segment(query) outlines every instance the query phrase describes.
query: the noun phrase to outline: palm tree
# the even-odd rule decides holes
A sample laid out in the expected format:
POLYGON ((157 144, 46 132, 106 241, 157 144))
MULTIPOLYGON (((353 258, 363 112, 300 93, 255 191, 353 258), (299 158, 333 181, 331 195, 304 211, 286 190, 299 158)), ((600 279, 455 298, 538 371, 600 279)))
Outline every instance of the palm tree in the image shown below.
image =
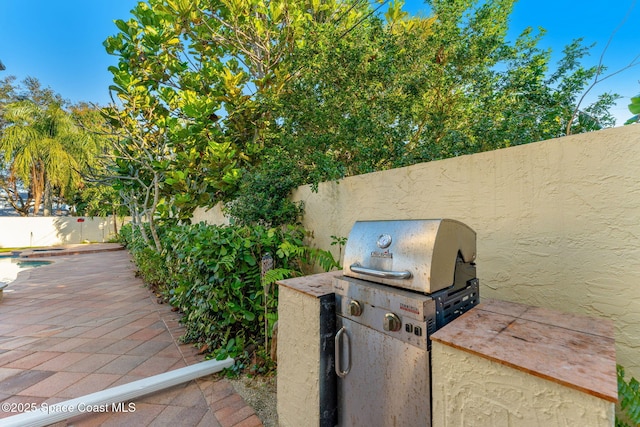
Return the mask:
POLYGON ((23 216, 27 216, 32 205, 35 216, 38 214, 42 203, 50 207, 53 188, 61 195, 77 186, 82 181, 79 172, 79 161, 83 153, 83 133, 75 124, 70 114, 57 102, 52 102, 45 105, 39 105, 29 100, 24 100, 5 105, 4 118, 7 123, 0 138, 0 157, 3 161, 4 174, 0 177, 0 186, 7 193, 10 204, 23 216), (28 193, 25 199, 18 193, 21 184, 28 193))

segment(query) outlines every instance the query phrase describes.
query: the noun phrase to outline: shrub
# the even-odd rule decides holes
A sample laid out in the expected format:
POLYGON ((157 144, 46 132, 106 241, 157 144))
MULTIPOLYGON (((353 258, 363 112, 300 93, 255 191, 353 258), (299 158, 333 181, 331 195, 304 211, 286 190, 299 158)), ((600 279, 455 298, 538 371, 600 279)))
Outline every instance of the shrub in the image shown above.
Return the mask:
POLYGON ((145 244, 142 239, 138 236, 139 232, 132 227, 130 223, 122 227, 119 237, 120 242, 128 249, 138 270, 137 275, 143 278, 145 284, 154 290, 162 290, 171 279, 167 272, 162 254, 155 251, 145 244))
POLYGON ((618 427, 623 427, 640 426, 640 384, 635 378, 631 378, 627 383, 625 376, 624 368, 618 364, 617 369, 618 391, 618 407, 615 425, 618 427))
POLYGON ((337 265, 329 252, 310 248, 304 245, 305 230, 297 226, 270 228, 262 226, 212 226, 201 224, 176 226, 162 231, 163 247, 168 248, 160 254, 149 249, 128 243, 143 280, 155 287, 174 306, 183 314, 182 321, 186 328, 185 341, 196 343, 209 351, 213 356, 221 359, 229 356, 237 359, 236 368, 269 369, 267 344, 273 325, 277 319, 277 286, 270 284, 282 278, 303 273, 305 267, 316 261, 327 271, 337 265), (268 253, 273 257, 275 268, 263 277, 261 268, 263 256, 268 253))
POLYGON ((304 211, 304 202, 293 202, 289 197, 293 189, 300 185, 301 181, 293 166, 288 164, 284 158, 276 162, 269 162, 253 171, 245 171, 239 185, 239 189, 233 200, 224 204, 224 211, 234 223, 241 225, 249 225, 258 224, 269 227, 280 226, 286 224, 297 224, 304 211))

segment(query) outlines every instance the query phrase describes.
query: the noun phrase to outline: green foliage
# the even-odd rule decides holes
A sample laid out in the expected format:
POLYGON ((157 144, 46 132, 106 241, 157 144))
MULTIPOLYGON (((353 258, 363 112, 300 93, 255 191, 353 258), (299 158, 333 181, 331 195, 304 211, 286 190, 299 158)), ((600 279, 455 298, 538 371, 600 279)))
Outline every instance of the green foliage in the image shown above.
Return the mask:
POLYGON ((608 109, 615 101, 616 95, 603 94, 596 103, 580 110, 576 120, 571 120, 580 96, 598 69, 582 67, 581 61, 590 51, 577 40, 567 46, 554 69, 551 63, 551 52, 537 47, 543 34, 535 34, 529 28, 512 43, 507 42, 508 19, 515 1, 436 0, 427 2, 433 15, 429 18, 412 17, 401 11, 402 2, 393 2, 383 20, 373 13, 348 32, 336 27, 333 22, 318 23, 305 36, 308 40, 287 66, 288 72, 295 75, 272 103, 276 116, 278 144, 298 166, 306 183, 313 183, 428 161, 564 136, 567 132, 576 133, 600 129, 614 124, 608 109))
POLYGON ((107 39, 104 44, 107 52, 119 57, 118 67, 110 67, 114 83, 110 88, 123 106, 107 111, 112 123, 120 129, 123 136, 117 147, 117 156, 112 169, 119 190, 129 195, 129 200, 142 200, 148 202, 134 209, 152 217, 189 219, 194 208, 232 199, 243 171, 256 162, 267 141, 271 113, 257 100, 263 92, 278 91, 287 76, 278 71, 293 49, 302 29, 312 19, 316 7, 325 10, 327 4, 310 6, 302 2, 252 0, 237 2, 153 0, 137 5, 128 21, 116 20, 119 33, 107 39))
POLYGON ((267 161, 260 166, 251 170, 244 170, 239 187, 234 199, 225 204, 224 210, 234 223, 241 225, 259 224, 270 227, 299 223, 299 220, 303 214, 304 207, 303 202, 293 202, 290 198, 291 192, 302 183, 300 175, 286 159, 279 159, 267 161))
POLYGON ((219 358, 230 356, 237 359, 236 369, 250 368, 263 369, 269 365, 265 343, 277 318, 277 287, 271 285, 274 281, 302 273, 305 267, 316 262, 328 271, 337 265, 329 253, 305 246, 303 242, 305 234, 302 228, 291 226, 277 228, 237 226, 210 226, 201 224, 174 226, 161 232, 164 247, 172 249, 158 253, 139 243, 131 227, 123 228, 121 233, 123 242, 131 252, 144 280, 149 283, 183 314, 182 321, 186 328, 185 341, 197 343, 219 358), (262 276, 261 261, 265 253, 272 254, 276 267, 262 276))
MULTIPOLYGON (((235 2, 152 0, 137 5, 130 20, 115 21, 119 32, 104 42, 107 52, 118 57, 118 66, 112 67, 113 85, 109 88, 122 105, 105 111, 109 120, 120 132, 111 171, 115 186, 130 207, 134 216, 147 216, 150 220, 172 218, 188 221, 195 206, 207 206, 241 197, 232 210, 240 223, 280 224, 294 221, 301 211, 299 206, 284 202, 291 185, 283 170, 279 174, 262 166, 265 158, 275 153, 271 149, 279 145, 273 104, 294 74, 287 69, 295 50, 306 44, 305 33, 321 22, 330 22, 339 31, 344 31, 358 22, 370 9, 365 3, 336 1, 308 2, 280 0, 254 0, 235 2), (275 192, 254 198, 249 187, 253 182, 275 192)), ((155 248, 160 251, 161 246, 154 235, 155 248)), ((156 228, 152 222, 151 235, 156 228)))
POLYGON ((76 214, 84 216, 92 216, 105 217, 110 215, 117 216, 126 216, 126 212, 123 208, 118 194, 113 187, 102 185, 88 185, 80 191, 76 193, 74 199, 72 199, 76 209, 76 214))
POLYGON ((157 291, 165 288, 167 283, 172 279, 166 268, 164 258, 162 254, 154 250, 144 243, 140 236, 140 228, 133 228, 131 224, 125 224, 121 229, 118 238, 120 243, 128 249, 132 256, 133 260, 137 267, 137 273, 151 289, 157 291))
POLYGON ((82 195, 86 191, 101 191, 105 188, 97 183, 89 183, 86 177, 105 153, 107 142, 104 122, 98 108, 83 103, 71 105, 50 89, 42 87, 36 78, 28 78, 20 83, 15 83, 15 77, 0 79, 0 187, 7 196, 7 201, 20 215, 38 214, 42 204, 46 216, 54 207, 54 202, 70 204, 79 213, 83 214, 86 204, 81 200, 101 203, 94 196, 82 195))
POLYGON ((104 42, 108 52, 119 57, 118 66, 110 68, 115 80, 110 89, 122 104, 107 114, 121 134, 112 168, 117 187, 137 214, 150 218, 188 221, 196 206, 212 206, 222 200, 237 223, 277 224, 295 222, 301 208, 286 201, 290 190, 298 183, 317 183, 333 179, 599 129, 614 124, 608 110, 617 96, 604 94, 592 105, 578 110, 579 99, 591 79, 605 68, 581 66, 589 50, 579 39, 567 46, 555 68, 550 64, 551 52, 537 47, 542 35, 526 29, 513 43, 507 41, 508 20, 515 0, 428 0, 430 18, 408 16, 400 2, 325 1, 313 2, 284 0, 210 1, 153 0, 138 4, 129 20, 117 20, 118 33, 104 42))
POLYGON ((628 107, 630 112, 634 114, 640 114, 640 94, 635 96, 631 98, 631 103, 628 107))
POLYGON ((131 224, 124 224, 122 227, 120 232, 118 236, 118 240, 124 247, 129 249, 129 251, 133 253, 134 249, 131 247, 134 243, 134 230, 131 224))
POLYGON ((339 251, 338 260, 340 263, 342 259, 342 251, 347 242, 348 238, 344 236, 340 236, 332 235, 330 236, 332 240, 330 245, 333 246, 338 246, 339 251))
POLYGON ((629 110, 634 116, 626 121, 625 124, 626 125, 634 123, 638 123, 640 116, 640 94, 631 98, 631 102, 628 106, 629 110))
POLYGON ((618 415, 616 418, 616 427, 631 427, 640 425, 640 384, 635 378, 631 378, 628 382, 625 379, 624 367, 617 365, 618 397, 618 415))
POLYGON ((18 91, 19 87, 13 88, 9 81, 4 89, 7 93, 0 93, 0 173, 0 187, 7 196, 7 201, 21 216, 28 216, 33 209, 33 215, 38 215, 41 205, 45 206, 45 215, 51 210, 54 196, 59 200, 68 199, 83 187, 81 174, 97 155, 98 151, 93 136, 78 124, 76 116, 59 97, 49 90, 41 89, 37 80, 28 79, 23 83, 29 90, 21 95, 10 92, 13 90, 18 91), (23 189, 27 190, 27 197, 21 195, 23 189))

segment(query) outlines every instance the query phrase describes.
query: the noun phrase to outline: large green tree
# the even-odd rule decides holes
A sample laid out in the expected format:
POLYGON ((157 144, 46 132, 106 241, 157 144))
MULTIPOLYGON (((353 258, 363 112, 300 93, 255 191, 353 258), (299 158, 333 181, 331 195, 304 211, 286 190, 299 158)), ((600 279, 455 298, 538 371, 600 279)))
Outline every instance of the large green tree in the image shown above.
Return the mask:
POLYGON ((3 117, 5 125, 0 136, 0 152, 2 156, 4 172, 0 178, 0 186, 4 191, 10 205, 23 216, 27 216, 32 207, 34 215, 38 215, 42 203, 50 210, 53 192, 63 196, 78 187, 81 181, 79 173, 81 158, 85 152, 84 139, 80 130, 75 124, 70 115, 58 102, 52 101, 44 105, 40 105, 32 100, 27 99, 5 105, 3 109, 3 117), (26 191, 25 197, 21 189, 26 191))
POLYGON ((160 249, 160 241, 154 236, 156 218, 187 220, 196 206, 211 205, 234 196, 241 174, 259 162, 264 148, 273 142, 273 112, 265 97, 281 92, 291 75, 282 71, 310 25, 333 15, 341 15, 344 26, 358 19, 362 11, 346 2, 300 2, 255 0, 245 1, 218 1, 152 0, 147 3, 141 3, 133 10, 131 19, 115 21, 120 32, 105 42, 106 51, 119 57, 118 66, 109 68, 115 77, 111 90, 116 101, 108 113, 112 124, 117 127, 120 137, 115 146, 112 173, 117 188, 130 205, 134 218, 146 218, 150 224, 155 248, 160 249))
POLYGON ((100 167, 100 159, 106 155, 111 132, 98 106, 82 103, 72 105, 51 89, 42 87, 38 79, 29 77, 18 83, 13 75, 0 80, 0 160, 0 182, 7 201, 20 215, 27 215, 33 210, 34 214, 40 214, 42 205, 45 216, 53 212, 53 202, 71 205, 71 209, 80 214, 104 215, 118 209, 118 203, 112 197, 100 198, 95 195, 106 195, 110 191, 104 185, 89 178, 95 175, 95 170, 100 167), (90 205, 97 208, 87 210, 90 205))
MULTIPOLYGON (((578 99, 596 72, 596 67, 584 68, 580 62, 589 51, 577 40, 568 46, 556 67, 551 62, 551 52, 537 47, 543 34, 528 29, 511 43, 506 37, 513 0, 482 2, 471 0, 427 1, 432 14, 428 20, 410 17, 396 4, 391 6, 383 19, 374 15, 347 33, 336 31, 330 24, 315 30, 309 43, 299 50, 291 67, 302 70, 279 98, 278 122, 283 124, 278 131, 281 145, 289 155, 284 157, 306 171, 306 180, 312 182, 537 141, 566 135, 578 99)), ((596 103, 582 110, 570 128, 573 134, 614 125, 608 110, 616 98, 604 93, 596 103)))
MULTIPOLYGON (((111 90, 118 102, 109 115, 120 132, 113 168, 119 190, 131 201, 141 201, 131 209, 150 218, 188 219, 195 207, 230 200, 229 212, 253 219, 283 211, 274 208, 296 184, 319 181, 541 140, 605 127, 613 124, 608 109, 616 97, 606 94, 573 119, 580 96, 597 70, 580 65, 588 50, 577 41, 568 46, 555 68, 550 62, 551 52, 537 47, 542 34, 528 30, 511 43, 505 37, 514 0, 429 0, 429 17, 412 17, 402 10, 403 2, 373 3, 357 0, 306 1, 264 0, 149 0, 133 9, 131 19, 115 22, 120 32, 105 42, 107 51, 119 57, 111 90), (272 189, 271 200, 258 201, 254 188, 272 189)), ((297 213, 286 209, 288 221, 297 213)))
POLYGON ((73 205, 76 215, 98 216, 103 217, 111 215, 114 217, 127 215, 119 197, 111 182, 104 182, 103 179, 107 165, 110 165, 112 142, 114 138, 113 130, 105 119, 101 108, 95 105, 86 103, 80 103, 70 107, 70 112, 73 119, 82 130, 84 138, 83 149, 74 154, 81 164, 82 184, 72 193, 67 194, 68 203, 73 205))

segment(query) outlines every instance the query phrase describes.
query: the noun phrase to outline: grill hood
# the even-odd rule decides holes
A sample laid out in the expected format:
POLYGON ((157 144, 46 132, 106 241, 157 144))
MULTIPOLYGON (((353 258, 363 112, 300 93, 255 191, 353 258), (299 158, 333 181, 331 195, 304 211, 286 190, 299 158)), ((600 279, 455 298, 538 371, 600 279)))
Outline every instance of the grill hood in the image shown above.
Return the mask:
POLYGON ((428 294, 453 286, 456 264, 459 257, 466 263, 472 263, 476 256, 476 233, 463 223, 449 219, 414 220, 357 221, 350 232, 345 248, 343 275, 428 294))

